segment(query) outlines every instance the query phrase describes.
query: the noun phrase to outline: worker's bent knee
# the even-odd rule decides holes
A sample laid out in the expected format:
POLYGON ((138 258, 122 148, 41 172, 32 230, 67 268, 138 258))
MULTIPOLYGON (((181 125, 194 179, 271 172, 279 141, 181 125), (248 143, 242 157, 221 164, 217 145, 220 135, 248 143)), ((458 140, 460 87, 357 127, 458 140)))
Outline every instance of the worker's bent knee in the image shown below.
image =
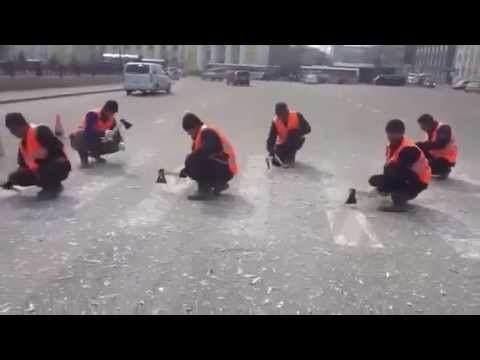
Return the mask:
POLYGON ((374 175, 370 177, 368 181, 370 185, 370 186, 374 187, 378 187, 380 184, 380 180, 382 175, 374 175))

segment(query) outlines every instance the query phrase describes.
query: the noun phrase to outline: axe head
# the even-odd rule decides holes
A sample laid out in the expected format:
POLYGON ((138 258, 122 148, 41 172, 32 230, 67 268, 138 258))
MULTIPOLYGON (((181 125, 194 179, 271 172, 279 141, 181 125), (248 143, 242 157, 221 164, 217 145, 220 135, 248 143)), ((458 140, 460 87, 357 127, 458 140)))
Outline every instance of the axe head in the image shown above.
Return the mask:
POLYGON ((349 194, 345 204, 357 204, 356 195, 356 190, 354 189, 350 189, 349 192, 349 194))
POLYGON ((124 119, 120 119, 120 121, 124 126, 127 130, 131 128, 133 125, 133 124, 129 122, 124 119))
POLYGON ((157 180, 156 181, 157 183, 161 183, 165 184, 167 183, 165 175, 165 169, 159 169, 158 174, 157 180))

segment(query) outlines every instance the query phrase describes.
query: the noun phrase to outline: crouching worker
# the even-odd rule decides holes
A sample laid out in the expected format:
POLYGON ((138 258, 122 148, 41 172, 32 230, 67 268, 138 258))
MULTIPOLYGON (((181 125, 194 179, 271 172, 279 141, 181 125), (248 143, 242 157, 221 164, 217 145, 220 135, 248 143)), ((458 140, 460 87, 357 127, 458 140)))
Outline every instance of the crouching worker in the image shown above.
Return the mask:
POLYGON ((198 183, 198 190, 195 194, 188 196, 188 200, 205 200, 211 198, 212 195, 218 195, 229 187, 228 183, 237 172, 237 168, 235 152, 229 141, 221 132, 210 125, 203 122, 193 113, 187 113, 183 118, 182 122, 183 128, 191 137, 193 141, 192 148, 192 152, 186 157, 185 164, 185 168, 180 172, 180 177, 189 177, 198 183))
POLYGON ((78 152, 81 162, 81 167, 85 168, 89 166, 89 157, 93 158, 99 163, 104 163, 107 161, 101 155, 116 153, 121 150, 125 150, 125 146, 114 115, 118 112, 118 102, 109 99, 101 109, 92 109, 86 114, 82 122, 76 131, 70 135, 71 146, 78 152))
POLYGON ((376 188, 379 193, 390 194, 394 206, 379 208, 383 211, 396 212, 401 212, 406 211, 406 202, 415 198, 418 194, 426 189, 431 179, 431 170, 427 160, 423 153, 415 144, 412 140, 405 136, 405 128, 404 124, 401 120, 396 119, 388 121, 386 131, 389 143, 386 147, 386 165, 385 163, 383 174, 372 176, 369 180, 370 185, 376 188))
POLYGON ((18 157, 18 162, 19 168, 9 175, 7 183, 3 184, 3 188, 10 189, 15 185, 22 186, 37 186, 43 189, 37 194, 43 198, 49 198, 54 197, 62 191, 63 187, 61 184, 68 176, 71 170, 71 165, 65 153, 63 144, 53 133, 49 127, 41 125, 37 125, 27 122, 21 113, 8 113, 5 118, 6 126, 13 135, 21 139, 19 146, 18 157))
POLYGON ((445 179, 449 176, 452 167, 454 167, 456 163, 458 152, 457 144, 450 125, 444 124, 437 121, 429 114, 424 114, 419 117, 418 122, 422 130, 425 131, 426 137, 425 141, 415 143, 421 149, 428 160, 432 170, 432 174, 436 176, 440 179, 445 179))
POLYGON ((286 103, 280 102, 275 105, 275 116, 271 125, 269 135, 267 141, 267 151, 272 158, 272 164, 276 166, 282 166, 273 155, 278 157, 285 167, 290 167, 294 166, 297 151, 302 147, 305 141, 305 135, 311 132, 311 127, 300 112, 290 111, 286 103))

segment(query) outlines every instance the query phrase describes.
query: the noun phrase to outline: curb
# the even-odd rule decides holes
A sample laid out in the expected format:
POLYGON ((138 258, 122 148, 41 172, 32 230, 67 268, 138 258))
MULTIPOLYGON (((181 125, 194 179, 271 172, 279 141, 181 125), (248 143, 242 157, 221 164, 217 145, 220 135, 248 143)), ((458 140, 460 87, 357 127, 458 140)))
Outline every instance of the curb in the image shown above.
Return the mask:
POLYGON ((0 104, 6 104, 31 101, 40 100, 59 98, 64 97, 79 96, 84 95, 97 94, 111 92, 123 91, 125 89, 121 88, 115 88, 111 89, 104 90, 88 91, 71 93, 67 93, 51 95, 42 96, 26 98, 20 98, 14 99, 0 100, 0 104))

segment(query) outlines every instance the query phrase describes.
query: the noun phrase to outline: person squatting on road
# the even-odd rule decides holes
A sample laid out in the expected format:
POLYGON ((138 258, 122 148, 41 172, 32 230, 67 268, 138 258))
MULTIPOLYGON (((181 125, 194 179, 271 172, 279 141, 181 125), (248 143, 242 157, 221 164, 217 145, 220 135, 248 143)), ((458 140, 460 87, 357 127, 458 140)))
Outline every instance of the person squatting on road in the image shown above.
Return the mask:
POLYGON ((7 183, 3 184, 3 188, 10 189, 15 185, 22 186, 37 186, 42 188, 38 196, 48 198, 57 195, 63 188, 61 184, 68 176, 71 170, 71 165, 64 150, 64 145, 53 133, 49 127, 42 125, 38 125, 27 122, 22 113, 8 113, 5 119, 6 126, 13 135, 21 139, 19 146, 18 157, 18 162, 19 168, 9 175, 7 183))
POLYGON ((273 157, 272 164, 276 166, 281 166, 281 164, 275 159, 274 154, 288 167, 294 165, 296 153, 303 145, 305 141, 305 135, 311 132, 311 127, 300 112, 290 111, 286 103, 280 102, 275 105, 275 116, 271 125, 269 135, 267 141, 267 150, 269 155, 273 157))
POLYGON ((229 187, 228 183, 238 171, 236 161, 235 151, 228 140, 221 132, 210 125, 203 122, 193 113, 188 113, 184 115, 182 122, 183 129, 190 135, 193 141, 192 148, 192 152, 186 157, 184 169, 180 173, 180 177, 189 177, 198 183, 198 190, 195 194, 188 196, 188 200, 204 200, 208 198, 213 194, 217 195, 229 187))
POLYGON ((443 124, 437 121, 429 114, 423 114, 418 118, 418 122, 422 130, 426 132, 426 137, 425 141, 415 143, 423 152, 429 162, 433 175, 437 175, 441 179, 445 179, 449 176, 452 167, 454 167, 456 163, 458 152, 457 144, 454 136, 453 136, 451 127, 447 124, 443 124))
POLYGON ((104 163, 107 161, 101 155, 116 153, 121 150, 125 150, 125 146, 114 115, 118 112, 118 102, 109 99, 102 108, 93 109, 88 112, 75 132, 70 135, 71 146, 78 152, 81 161, 81 165, 84 169, 89 166, 89 156, 94 158, 99 163, 104 163))
POLYGON ((431 170, 427 160, 423 153, 415 144, 411 139, 405 136, 405 125, 401 120, 395 119, 389 121, 386 126, 386 131, 389 144, 387 144, 385 153, 386 159, 383 174, 379 175, 373 175, 369 180, 369 184, 377 189, 378 193, 390 194, 394 206, 380 208, 380 210, 387 211, 405 211, 407 201, 415 198, 418 194, 426 189, 431 179, 431 170))

